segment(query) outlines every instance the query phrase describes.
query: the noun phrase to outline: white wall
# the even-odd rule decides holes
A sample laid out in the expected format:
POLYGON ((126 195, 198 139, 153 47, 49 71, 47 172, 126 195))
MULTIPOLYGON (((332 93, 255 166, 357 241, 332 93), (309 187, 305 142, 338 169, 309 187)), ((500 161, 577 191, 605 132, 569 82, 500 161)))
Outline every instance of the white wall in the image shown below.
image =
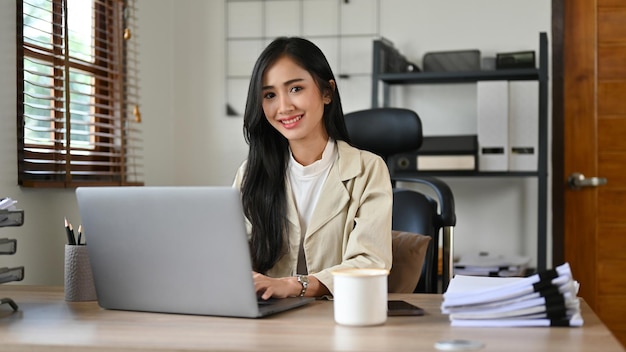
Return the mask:
MULTIPOLYGON (((237 167, 245 157, 247 147, 243 138, 241 118, 226 117, 225 110, 224 2, 220 0, 138 0, 140 71, 146 185, 229 185, 237 167)), ((484 55, 498 51, 537 49, 539 31, 550 32, 550 3, 544 0, 514 1, 510 0, 382 0, 381 34, 390 39, 410 58, 418 60, 427 51, 480 48, 484 55)), ((64 232, 62 221, 65 215, 75 224, 80 223, 73 190, 28 189, 17 187, 15 59, 15 5, 13 1, 0 1, 0 197, 7 196, 17 199, 21 208, 25 209, 25 223, 23 227, 1 229, 0 237, 18 238, 18 254, 1 258, 0 266, 24 265, 26 269, 24 284, 62 284, 64 232)), ((534 256, 536 247, 536 181, 524 179, 465 179, 447 179, 456 195, 458 223, 456 230, 458 252, 485 250, 534 256)), ((396 104, 405 104, 418 110, 424 122, 426 132, 445 132, 450 127, 462 132, 475 132, 475 115, 452 122, 441 122, 459 112, 476 111, 472 87, 449 87, 457 98, 452 103, 433 88, 413 87, 399 92, 396 104), (426 103, 414 106, 416 93, 426 103)), ((370 91, 343 93, 353 99, 369 99, 370 91)))
POLYGON ((145 145, 146 185, 204 185, 208 184, 229 185, 236 169, 246 155, 246 145, 242 135, 242 122, 240 118, 226 118, 224 103, 224 57, 223 53, 224 33, 224 5, 223 1, 189 0, 182 1, 160 0, 138 0, 142 101, 142 110, 145 145))

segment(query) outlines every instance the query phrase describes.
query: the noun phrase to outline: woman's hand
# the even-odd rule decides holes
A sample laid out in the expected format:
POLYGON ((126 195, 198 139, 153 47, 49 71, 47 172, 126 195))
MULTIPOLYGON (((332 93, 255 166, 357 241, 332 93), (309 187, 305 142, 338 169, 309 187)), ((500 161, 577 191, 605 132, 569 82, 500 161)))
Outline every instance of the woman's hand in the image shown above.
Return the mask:
POLYGON ((295 277, 272 278, 253 271, 253 278, 257 295, 260 294, 262 299, 266 300, 272 297, 277 298, 282 298, 299 295, 302 287, 295 277))

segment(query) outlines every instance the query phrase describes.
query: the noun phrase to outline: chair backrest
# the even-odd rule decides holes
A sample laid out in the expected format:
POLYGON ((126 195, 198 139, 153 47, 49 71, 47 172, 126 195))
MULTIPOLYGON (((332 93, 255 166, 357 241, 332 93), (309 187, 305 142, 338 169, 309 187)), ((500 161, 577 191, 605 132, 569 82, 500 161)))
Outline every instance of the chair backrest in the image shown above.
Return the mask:
POLYGON ((412 110, 397 108, 373 108, 375 109, 362 110, 346 114, 345 119, 348 131, 352 144, 361 149, 367 150, 380 156, 387 161, 388 157, 395 154, 417 150, 419 149, 422 143, 422 125, 419 116, 412 110))
MULTIPOLYGON (((414 111, 398 108, 376 108, 349 113, 345 115, 346 124, 351 141, 354 146, 377 154, 387 161, 394 154, 404 153, 418 150, 422 141, 422 126, 419 117, 414 111)), ((438 254, 439 232, 437 216, 437 202, 425 194, 411 190, 394 188, 393 217, 393 230, 404 231, 426 235, 432 238, 430 242, 421 276, 415 292, 437 292, 438 282, 438 254)))

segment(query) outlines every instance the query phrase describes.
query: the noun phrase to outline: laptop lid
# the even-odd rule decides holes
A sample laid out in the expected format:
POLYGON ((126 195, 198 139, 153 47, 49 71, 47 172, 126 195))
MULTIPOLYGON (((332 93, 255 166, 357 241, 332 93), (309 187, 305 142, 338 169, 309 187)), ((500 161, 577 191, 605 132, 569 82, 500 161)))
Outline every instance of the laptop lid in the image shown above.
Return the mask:
POLYGON ((80 187, 75 191, 93 273, 98 302, 101 307, 111 309, 254 318, 278 312, 310 302, 312 299, 274 300, 285 306, 277 307, 270 304, 258 305, 251 272, 252 268, 239 190, 229 187, 80 187))

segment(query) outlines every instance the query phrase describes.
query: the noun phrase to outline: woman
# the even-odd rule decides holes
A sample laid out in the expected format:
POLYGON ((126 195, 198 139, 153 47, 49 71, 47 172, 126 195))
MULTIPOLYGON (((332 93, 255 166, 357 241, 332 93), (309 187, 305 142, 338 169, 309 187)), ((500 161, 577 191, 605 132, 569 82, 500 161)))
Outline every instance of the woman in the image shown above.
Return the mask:
POLYGON ((333 293, 332 270, 348 267, 391 269, 391 227, 392 191, 387 166, 381 158, 373 154, 350 146, 335 78, 323 53, 310 41, 300 38, 281 38, 275 39, 262 53, 253 68, 244 117, 244 134, 249 147, 248 160, 239 168, 234 185, 240 188, 245 215, 248 221, 254 281, 257 293, 263 298, 297 296, 320 296, 333 293))

